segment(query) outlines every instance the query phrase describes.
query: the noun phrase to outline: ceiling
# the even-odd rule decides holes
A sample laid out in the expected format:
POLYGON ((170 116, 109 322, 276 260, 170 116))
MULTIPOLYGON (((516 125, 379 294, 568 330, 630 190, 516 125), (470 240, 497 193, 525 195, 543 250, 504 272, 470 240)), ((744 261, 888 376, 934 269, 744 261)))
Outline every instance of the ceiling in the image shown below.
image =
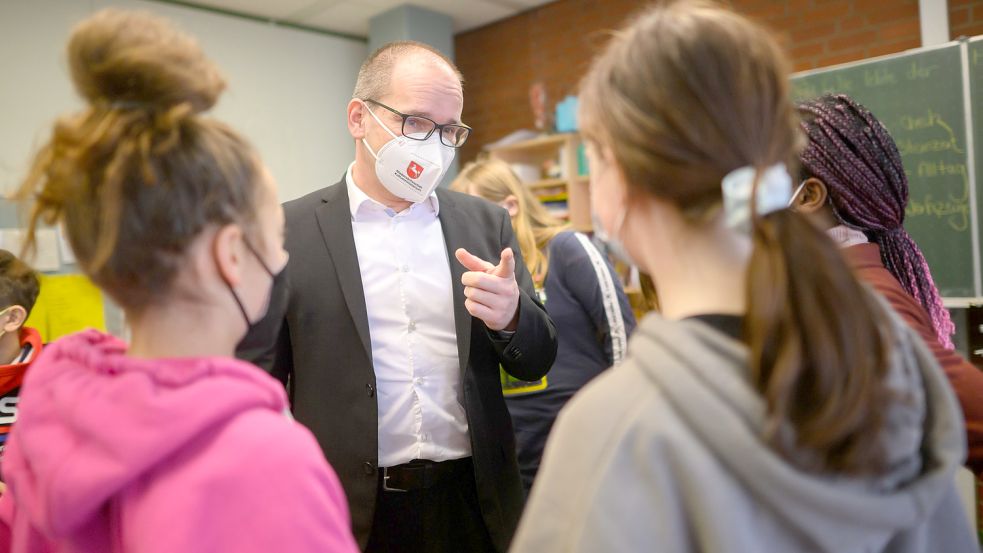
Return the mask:
POLYGON ((180 3, 232 12, 273 21, 300 25, 337 33, 364 37, 368 35, 369 19, 376 15, 403 4, 410 4, 446 14, 453 19, 455 33, 470 30, 516 14, 534 7, 548 3, 553 0, 322 0, 186 0, 180 3))

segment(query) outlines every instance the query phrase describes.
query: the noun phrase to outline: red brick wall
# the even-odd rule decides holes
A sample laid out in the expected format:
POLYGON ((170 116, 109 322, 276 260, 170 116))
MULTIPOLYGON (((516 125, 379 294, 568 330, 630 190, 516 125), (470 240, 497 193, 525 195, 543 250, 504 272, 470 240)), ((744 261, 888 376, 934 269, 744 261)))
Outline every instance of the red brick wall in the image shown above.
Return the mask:
POLYGON ((950 37, 954 39, 963 36, 973 36, 983 34, 983 0, 948 0, 949 16, 950 37))
MULTIPOLYGON (((593 55, 604 42, 604 31, 618 27, 628 16, 647 4, 637 0, 560 0, 455 37, 455 59, 466 79, 464 120, 476 129, 462 151, 461 160, 472 160, 483 145, 522 128, 533 128, 533 119, 528 98, 529 86, 539 79, 546 84, 550 107, 566 95, 575 93, 577 83, 593 55)), ((797 70, 821 67, 920 47, 918 0, 731 0, 735 8, 769 25, 786 45, 797 70)), ((983 0, 950 0, 950 18, 960 25, 958 34, 983 34, 983 0)))

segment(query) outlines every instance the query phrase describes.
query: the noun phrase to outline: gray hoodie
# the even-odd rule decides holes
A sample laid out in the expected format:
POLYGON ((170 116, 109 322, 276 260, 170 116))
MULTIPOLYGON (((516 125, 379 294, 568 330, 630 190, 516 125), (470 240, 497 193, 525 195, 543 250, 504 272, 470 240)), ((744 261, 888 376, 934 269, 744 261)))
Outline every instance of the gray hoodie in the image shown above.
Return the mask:
POLYGON ((857 478, 806 473, 782 458, 761 439, 766 405, 748 381, 747 347, 700 320, 669 321, 649 314, 631 339, 628 359, 587 386, 560 414, 546 449, 542 466, 511 549, 512 553, 583 552, 703 552, 958 553, 978 551, 955 488, 953 475, 965 456, 965 437, 960 412, 943 374, 922 341, 892 313, 890 318, 897 341, 888 383, 904 399, 893 404, 882 438, 886 446, 891 469, 878 478, 857 478))

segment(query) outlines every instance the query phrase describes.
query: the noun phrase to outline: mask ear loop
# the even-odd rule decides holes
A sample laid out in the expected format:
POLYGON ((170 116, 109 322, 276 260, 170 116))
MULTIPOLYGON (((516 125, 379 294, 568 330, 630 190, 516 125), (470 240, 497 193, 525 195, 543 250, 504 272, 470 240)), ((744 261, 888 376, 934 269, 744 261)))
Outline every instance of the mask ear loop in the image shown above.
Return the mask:
POLYGON ((228 283, 227 281, 224 281, 232 296, 238 308, 247 327, 247 330, 252 327, 253 323, 250 320, 242 302, 239 297, 236 293, 228 283))
POLYGON ((264 270, 271 278, 275 278, 275 274, 273 272, 267 265, 262 258, 248 240, 244 240, 244 243, 260 264, 264 270))
MULTIPOLYGON (((399 139, 399 136, 394 133, 378 118, 365 101, 359 100, 377 124, 395 139, 399 139)), ((362 143, 373 157, 378 161, 379 157, 375 151, 370 147, 364 136, 361 140, 362 143)))
MULTIPOLYGON (((248 331, 255 323, 251 321, 245 309, 244 305, 238 295, 229 283, 223 279, 223 281, 230 292, 246 324, 248 331)), ((267 274, 269 275, 271 279, 275 280, 275 275, 269 268, 249 241, 244 239, 243 241, 247 248, 253 255, 267 274)))
POLYGON ((788 207, 792 207, 799 194, 804 188, 806 181, 802 181, 795 190, 792 195, 788 203, 788 207))
POLYGON ((618 214, 614 228, 614 234, 613 238, 619 242, 623 243, 622 235, 627 216, 628 206, 626 205, 618 214))

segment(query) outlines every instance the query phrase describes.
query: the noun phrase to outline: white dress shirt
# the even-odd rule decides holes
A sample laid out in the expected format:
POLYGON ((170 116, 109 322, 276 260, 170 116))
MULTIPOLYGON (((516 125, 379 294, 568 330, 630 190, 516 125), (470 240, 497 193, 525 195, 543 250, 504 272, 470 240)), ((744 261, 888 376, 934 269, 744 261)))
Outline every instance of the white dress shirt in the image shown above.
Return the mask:
POLYGON ((439 218, 439 204, 436 195, 399 213, 368 197, 354 182, 351 164, 346 175, 354 238, 365 298, 377 390, 378 414, 378 466, 390 467, 418 459, 441 461, 463 458, 471 455, 467 418, 463 406, 462 377, 458 354, 450 264, 439 218))

